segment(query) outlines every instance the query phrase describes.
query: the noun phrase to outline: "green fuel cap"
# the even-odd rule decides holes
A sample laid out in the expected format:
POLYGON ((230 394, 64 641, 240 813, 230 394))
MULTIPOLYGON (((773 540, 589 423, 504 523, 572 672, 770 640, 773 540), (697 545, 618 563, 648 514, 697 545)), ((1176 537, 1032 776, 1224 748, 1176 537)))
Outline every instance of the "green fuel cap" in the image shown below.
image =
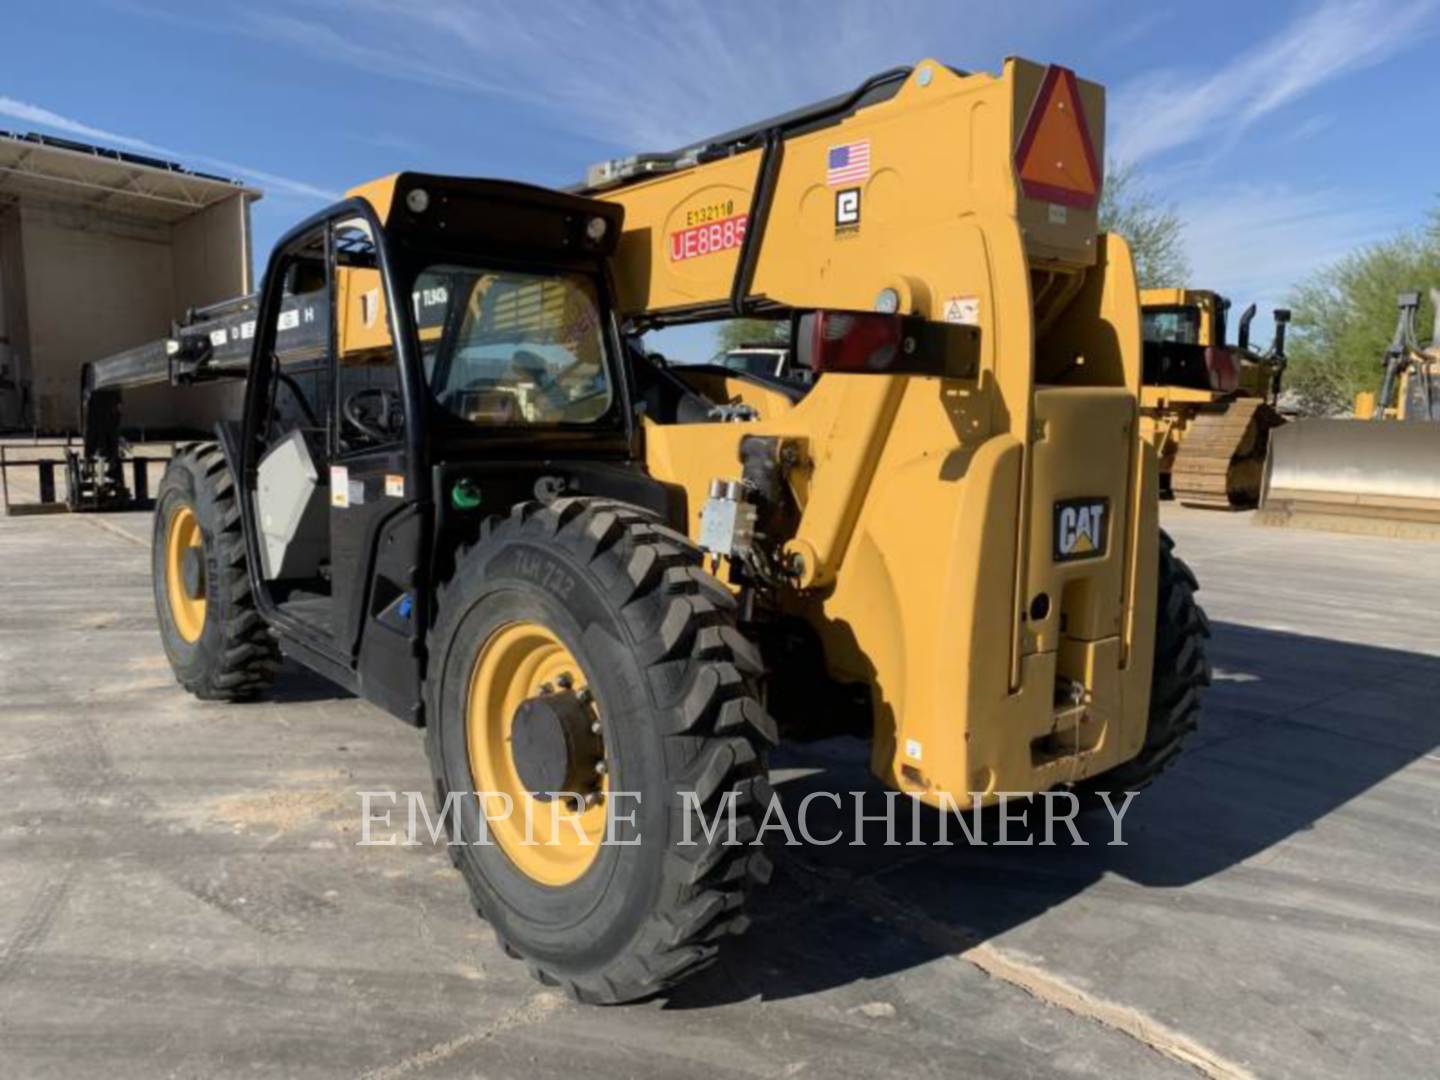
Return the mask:
POLYGON ((482 499, 480 490, 473 480, 467 477, 462 477, 453 484, 450 495, 452 506, 458 510, 465 511, 474 510, 481 505, 482 499))

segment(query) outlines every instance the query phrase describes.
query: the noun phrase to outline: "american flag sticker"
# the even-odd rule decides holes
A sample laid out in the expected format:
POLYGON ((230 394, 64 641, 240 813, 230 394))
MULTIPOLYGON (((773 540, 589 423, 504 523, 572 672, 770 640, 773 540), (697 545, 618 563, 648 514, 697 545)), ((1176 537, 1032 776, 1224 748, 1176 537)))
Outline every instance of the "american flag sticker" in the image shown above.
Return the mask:
POLYGON ((828 186, 850 185, 863 181, 868 178, 870 170, 870 143, 868 139, 828 148, 826 182, 828 186))

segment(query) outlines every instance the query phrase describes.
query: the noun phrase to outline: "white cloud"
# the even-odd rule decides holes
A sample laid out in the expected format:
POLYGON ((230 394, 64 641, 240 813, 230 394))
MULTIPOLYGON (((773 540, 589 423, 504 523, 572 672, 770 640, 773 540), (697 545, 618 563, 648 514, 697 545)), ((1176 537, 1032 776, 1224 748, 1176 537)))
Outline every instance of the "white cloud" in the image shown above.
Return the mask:
POLYGON ((1334 126, 1336 118, 1332 113, 1318 113, 1310 116, 1299 123, 1284 136, 1284 142, 1291 144, 1300 143, 1316 137, 1334 126))
POLYGON ((1058 1, 1042 25, 1020 4, 914 3, 903 16, 886 4, 829 0, 711 3, 700 0, 588 3, 577 0, 527 0, 522 4, 485 0, 347 0, 307 0, 272 12, 256 3, 221 20, 227 28, 302 51, 318 60, 361 68, 369 74, 533 105, 553 127, 637 150, 664 150, 849 89, 868 75, 942 51, 939 61, 989 66, 1087 15, 1087 5, 1070 0, 1058 1))
POLYGON ((1376 0, 1329 0, 1206 77, 1197 77, 1193 71, 1159 71, 1146 74, 1122 86, 1111 96, 1111 152, 1123 161, 1138 162, 1184 146, 1223 137, 1233 139, 1257 121, 1324 84, 1379 63, 1416 42, 1423 22, 1436 10, 1436 0, 1410 0, 1396 7, 1376 0))
POLYGON ((1239 310, 1252 301, 1256 302, 1266 323, 1271 308, 1282 305, 1289 290, 1305 277, 1363 245, 1410 225, 1402 208, 1384 205, 1384 201, 1357 199, 1354 192, 1335 189, 1304 191, 1287 184, 1248 184, 1215 189, 1180 203, 1177 210, 1190 225, 1186 235, 1196 283, 1228 292, 1239 310))
POLYGON ((272 189, 311 199, 332 201, 340 197, 337 193, 306 183, 219 158, 174 150, 137 137, 109 131, 60 114, 41 106, 0 95, 0 115, 40 128, 76 136, 97 143, 161 157, 181 159, 208 169, 249 179, 272 189))

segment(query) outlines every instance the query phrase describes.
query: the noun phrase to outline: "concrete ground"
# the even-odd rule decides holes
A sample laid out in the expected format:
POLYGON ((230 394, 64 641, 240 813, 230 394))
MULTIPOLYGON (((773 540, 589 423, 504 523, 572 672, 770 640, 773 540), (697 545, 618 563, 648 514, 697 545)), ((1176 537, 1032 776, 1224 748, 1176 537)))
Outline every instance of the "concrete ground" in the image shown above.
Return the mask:
MULTIPOLYGON (((804 847, 784 851, 751 931, 715 967, 665 1001, 607 1010, 576 1005, 531 981, 472 913, 460 879, 437 847, 357 847, 360 790, 430 788, 419 735, 305 673, 288 671, 269 700, 245 707, 199 704, 175 687, 152 624, 147 515, 0 518, 0 1073, 7 1077, 311 1076, 418 1077, 1026 1075, 1401 1076, 1434 1074, 1440 973, 1440 560, 1433 545, 1253 528, 1248 518, 1166 509, 1167 522, 1204 584, 1217 675, 1202 727, 1176 769, 1138 799, 1126 819, 1128 847, 1108 847, 1108 818, 1087 821, 1088 847, 804 847)), ((787 806, 808 789, 847 790, 864 779, 860 744, 837 740, 791 752, 780 762, 787 806)))

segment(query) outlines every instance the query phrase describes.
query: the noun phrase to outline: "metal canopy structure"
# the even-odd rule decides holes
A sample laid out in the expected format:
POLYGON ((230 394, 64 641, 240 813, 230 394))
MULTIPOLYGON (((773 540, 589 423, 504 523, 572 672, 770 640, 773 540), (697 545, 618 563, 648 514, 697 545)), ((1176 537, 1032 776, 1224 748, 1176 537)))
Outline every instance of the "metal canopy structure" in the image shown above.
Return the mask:
POLYGON ((0 206, 27 198, 55 204, 80 206, 157 223, 175 223, 240 193, 250 200, 259 199, 261 192, 234 180, 194 171, 162 159, 35 133, 21 135, 0 130, 0 206))
MULTIPOLYGON (((44 135, 0 132, 0 428, 64 432, 76 425, 80 374, 83 364, 163 336, 190 311, 251 292, 250 207, 263 193, 238 181, 198 172, 161 158, 44 135)), ((179 408, 167 389, 158 389, 132 411, 134 422, 149 429, 171 424, 179 408)))

